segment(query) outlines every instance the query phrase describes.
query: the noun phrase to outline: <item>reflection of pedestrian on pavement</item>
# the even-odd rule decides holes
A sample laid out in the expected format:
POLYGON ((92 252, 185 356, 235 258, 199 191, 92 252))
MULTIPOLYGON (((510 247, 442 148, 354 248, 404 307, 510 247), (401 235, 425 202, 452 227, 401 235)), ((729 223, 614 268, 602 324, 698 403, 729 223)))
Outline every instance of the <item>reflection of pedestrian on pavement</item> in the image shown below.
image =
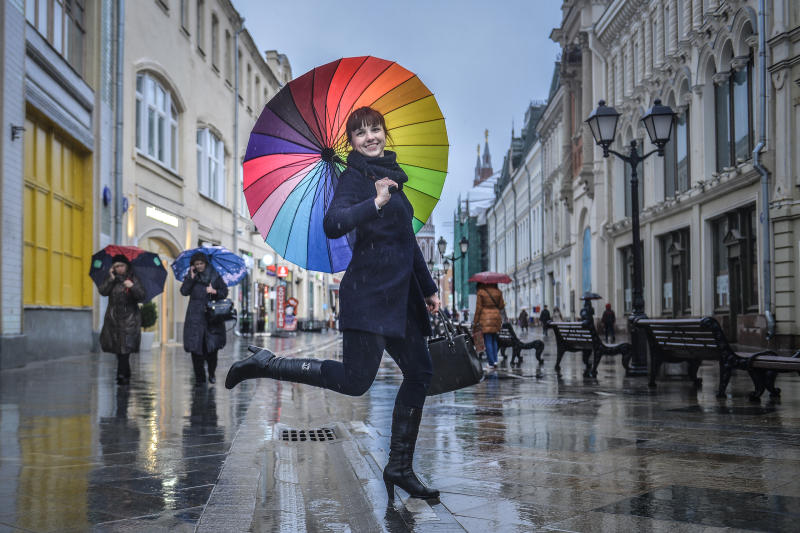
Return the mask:
POLYGON ((129 358, 131 353, 139 351, 141 336, 141 315, 138 303, 144 301, 145 291, 139 280, 132 274, 129 260, 122 254, 113 256, 108 278, 99 287, 99 293, 103 296, 108 296, 109 300, 100 337, 102 351, 116 354, 118 364, 116 378, 118 384, 125 385, 129 383, 131 375, 129 358))
POLYGON ((224 435, 219 430, 216 408, 215 387, 194 387, 192 392, 188 424, 183 426, 182 435, 182 449, 184 461, 192 461, 198 464, 184 465, 180 479, 180 485, 177 489, 203 486, 216 480, 221 469, 226 448, 224 435))
POLYGON ((353 149, 347 159, 347 168, 341 175, 323 223, 327 239, 338 239, 354 231, 356 236, 350 263, 340 285, 340 328, 343 332, 342 361, 277 357, 268 350, 262 350, 246 360, 235 363, 227 374, 226 387, 232 388, 244 379, 263 377, 314 385, 354 396, 365 394, 375 378, 385 349, 402 370, 403 378, 394 406, 389 461, 383 474, 390 500, 394 499, 394 485, 398 485, 413 497, 436 498, 440 493, 421 483, 412 470, 412 461, 424 404, 432 376, 432 364, 425 337, 432 334, 427 309, 435 313, 439 308, 437 289, 415 238, 412 225, 413 209, 402 188, 408 177, 396 161, 396 153, 384 150, 387 136, 384 117, 372 108, 359 108, 350 115, 346 125, 347 139, 353 149))
POLYGON ((220 275, 209 263, 208 256, 200 251, 191 256, 189 273, 185 276, 180 291, 182 295, 189 297, 184 326, 184 350, 191 353, 196 385, 203 385, 206 381, 205 365, 208 365, 208 381, 215 384, 215 371, 217 364, 217 352, 226 345, 226 331, 224 322, 212 323, 207 320, 206 311, 208 300, 217 300, 227 298, 228 288, 220 275))

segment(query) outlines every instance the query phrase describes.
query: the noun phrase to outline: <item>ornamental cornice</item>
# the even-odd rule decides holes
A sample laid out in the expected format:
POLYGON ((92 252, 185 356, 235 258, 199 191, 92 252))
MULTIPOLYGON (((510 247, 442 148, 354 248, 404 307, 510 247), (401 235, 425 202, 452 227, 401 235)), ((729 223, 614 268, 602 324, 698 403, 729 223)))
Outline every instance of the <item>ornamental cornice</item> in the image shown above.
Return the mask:
POLYGON ((612 44, 619 40, 621 36, 631 31, 631 21, 639 19, 638 13, 648 4, 649 0, 614 0, 595 25, 595 32, 599 40, 606 48, 610 48, 612 44))

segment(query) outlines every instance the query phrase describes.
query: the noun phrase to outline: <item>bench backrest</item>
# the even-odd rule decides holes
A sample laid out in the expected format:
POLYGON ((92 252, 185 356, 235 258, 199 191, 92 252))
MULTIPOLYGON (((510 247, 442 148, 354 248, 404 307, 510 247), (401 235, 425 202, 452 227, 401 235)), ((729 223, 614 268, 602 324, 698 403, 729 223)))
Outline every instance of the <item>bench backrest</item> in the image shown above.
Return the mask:
POLYGON ((641 319, 636 321, 636 326, 643 326, 647 334, 651 349, 669 352, 678 352, 710 359, 718 358, 723 353, 727 354, 730 348, 720 327, 716 320, 710 317, 682 319, 641 319))
POLYGON ((594 343, 592 330, 584 326, 582 322, 549 322, 548 326, 552 328, 558 341, 572 346, 589 348, 593 348, 594 343))

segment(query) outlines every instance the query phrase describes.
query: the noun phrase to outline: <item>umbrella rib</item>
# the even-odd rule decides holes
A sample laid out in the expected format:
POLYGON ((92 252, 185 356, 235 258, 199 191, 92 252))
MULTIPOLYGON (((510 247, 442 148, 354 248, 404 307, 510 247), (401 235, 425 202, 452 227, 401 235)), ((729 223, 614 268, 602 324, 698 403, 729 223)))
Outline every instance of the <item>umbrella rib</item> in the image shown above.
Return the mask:
MULTIPOLYGON (((298 207, 302 204, 304 199, 307 197, 310 186, 311 187, 313 180, 310 180, 310 183, 306 185, 306 187, 304 191, 301 195, 300 201, 298 203, 298 207)), ((292 216, 291 224, 289 224, 289 237, 291 237, 291 228, 293 228, 298 212, 296 210, 292 216)), ((289 239, 287 237, 287 241, 283 256, 285 257, 286 252, 288 248, 289 243, 289 239)))
MULTIPOLYGON (((328 193, 327 189, 323 186, 323 203, 324 213, 327 214, 327 208, 329 205, 333 195, 328 193)), ((330 245, 330 239, 326 236, 326 251, 331 270, 332 272, 334 267, 334 263, 330 245)), ((326 179, 331 181, 331 190, 335 191, 336 187, 333 183, 333 177, 335 174, 335 167, 332 167, 330 172, 326 179)))
POLYGON ((321 150, 321 148, 317 140, 308 137, 298 130, 285 118, 269 105, 276 98, 284 91, 288 91, 287 92, 296 112, 302 117, 293 95, 288 85, 286 85, 269 101, 265 107, 269 109, 274 115, 304 139, 312 144, 312 145, 321 150))
POLYGON ((309 154, 309 157, 295 162, 278 167, 264 174, 257 178, 249 185, 243 189, 245 191, 252 187, 260 180, 264 178, 273 172, 280 169, 296 167, 300 167, 304 168, 311 162, 317 160, 320 156, 317 154, 309 154))
MULTIPOLYGON (((430 171, 437 172, 442 172, 446 174, 448 174, 447 173, 446 169, 445 171, 428 167, 406 163, 404 163, 398 160, 398 164, 430 171)), ((407 145, 410 146, 419 146, 417 145, 407 145)), ((448 145, 441 145, 444 146, 450 146, 448 145)), ((399 145, 402 146, 407 146, 405 145, 399 145)))
MULTIPOLYGON (((258 206, 253 213, 258 212, 261 208, 273 194, 275 194, 282 184, 290 180, 295 178, 297 176, 296 172, 293 176, 281 182, 275 189, 262 199, 261 203, 258 206)), ((269 232, 267 230, 267 235, 269 232)), ((249 203, 248 206, 249 208, 249 203)), ((252 215, 251 218, 252 220, 252 215)), ((274 219, 273 222, 274 224, 274 219)), ((271 225, 270 228, 271 230, 271 225)))
MULTIPOLYGON (((430 93, 426 95, 416 99, 405 102, 391 109, 387 110, 382 114, 386 115, 407 106, 428 98, 434 97, 434 95, 431 91, 430 93)), ((416 75, 412 78, 409 78, 404 84, 414 79, 419 79, 416 75)), ((399 87, 403 84, 394 87, 399 87)), ((438 108, 438 102, 437 105, 438 108)))
MULTIPOLYGON (((351 107, 347 112, 348 117, 353 110, 353 107, 358 100, 358 98, 366 92, 376 81, 379 77, 389 69, 393 65, 397 62, 390 62, 381 72, 377 74, 373 80, 361 91, 357 98, 353 101, 353 105, 351 107)), ((363 62, 362 64, 351 79, 354 77, 363 66, 363 62)), ((369 103, 371 104, 375 102, 374 101, 369 103)))
MULTIPOLYGON (((307 148, 315 151, 318 147, 311 147, 300 144, 294 140, 281 136, 270 133, 255 132, 251 132, 251 138, 256 135, 264 137, 268 137, 284 141, 298 146, 307 148)), ((274 152, 266 154, 260 154, 244 161, 256 159, 265 155, 271 155, 279 153, 277 152, 274 152)), ((302 152, 290 152, 293 153, 304 153, 302 152)), ((305 137, 302 138, 305 139, 305 137)))
POLYGON ((311 106, 310 104, 311 111, 317 126, 319 132, 322 137, 320 140, 323 147, 327 147, 327 135, 325 130, 323 124, 321 124, 319 118, 317 114, 316 109, 314 98, 316 82, 317 67, 312 70, 311 106))

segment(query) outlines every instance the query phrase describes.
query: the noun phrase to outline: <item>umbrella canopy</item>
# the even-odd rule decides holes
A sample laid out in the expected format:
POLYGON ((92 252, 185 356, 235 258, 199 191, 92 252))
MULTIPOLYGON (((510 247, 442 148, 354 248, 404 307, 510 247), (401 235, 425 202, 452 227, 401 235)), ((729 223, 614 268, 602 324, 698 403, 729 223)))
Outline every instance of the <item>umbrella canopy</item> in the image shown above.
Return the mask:
POLYGON ((469 278, 467 282, 473 282, 489 284, 494 283, 511 283, 512 279, 508 275, 501 273, 485 271, 485 272, 476 273, 469 278))
POLYGON ((383 113, 391 141, 386 148, 397 152, 397 161, 410 178, 402 189, 414 208, 413 226, 415 233, 425 224, 439 199, 446 175, 449 145, 443 116, 432 94, 414 74, 394 62, 367 56, 341 59, 319 67, 290 82, 267 103, 251 133, 243 167, 243 187, 252 220, 267 243, 285 259, 306 269, 323 272, 338 272, 346 269, 352 256, 351 236, 329 239, 324 234, 322 222, 333 195, 347 155, 346 121, 352 111, 365 105, 383 113))
POLYGON ((191 258, 196 252, 204 253, 209 259, 211 266, 219 273, 226 285, 231 286, 236 285, 244 279, 248 272, 244 259, 226 248, 222 246, 206 246, 183 251, 175 260, 171 266, 176 279, 181 282, 189 271, 191 258))
POLYGON ((601 298, 603 297, 598 294, 593 292, 588 291, 584 293, 584 295, 579 299, 584 300, 592 300, 603 299, 601 298))
POLYGON ((116 255, 123 255, 130 261, 132 273, 139 279, 145 291, 145 300, 148 301, 163 291, 167 273, 166 269, 157 254, 145 251, 135 246, 108 245, 93 255, 89 275, 98 288, 108 277, 112 263, 112 258, 116 255))

